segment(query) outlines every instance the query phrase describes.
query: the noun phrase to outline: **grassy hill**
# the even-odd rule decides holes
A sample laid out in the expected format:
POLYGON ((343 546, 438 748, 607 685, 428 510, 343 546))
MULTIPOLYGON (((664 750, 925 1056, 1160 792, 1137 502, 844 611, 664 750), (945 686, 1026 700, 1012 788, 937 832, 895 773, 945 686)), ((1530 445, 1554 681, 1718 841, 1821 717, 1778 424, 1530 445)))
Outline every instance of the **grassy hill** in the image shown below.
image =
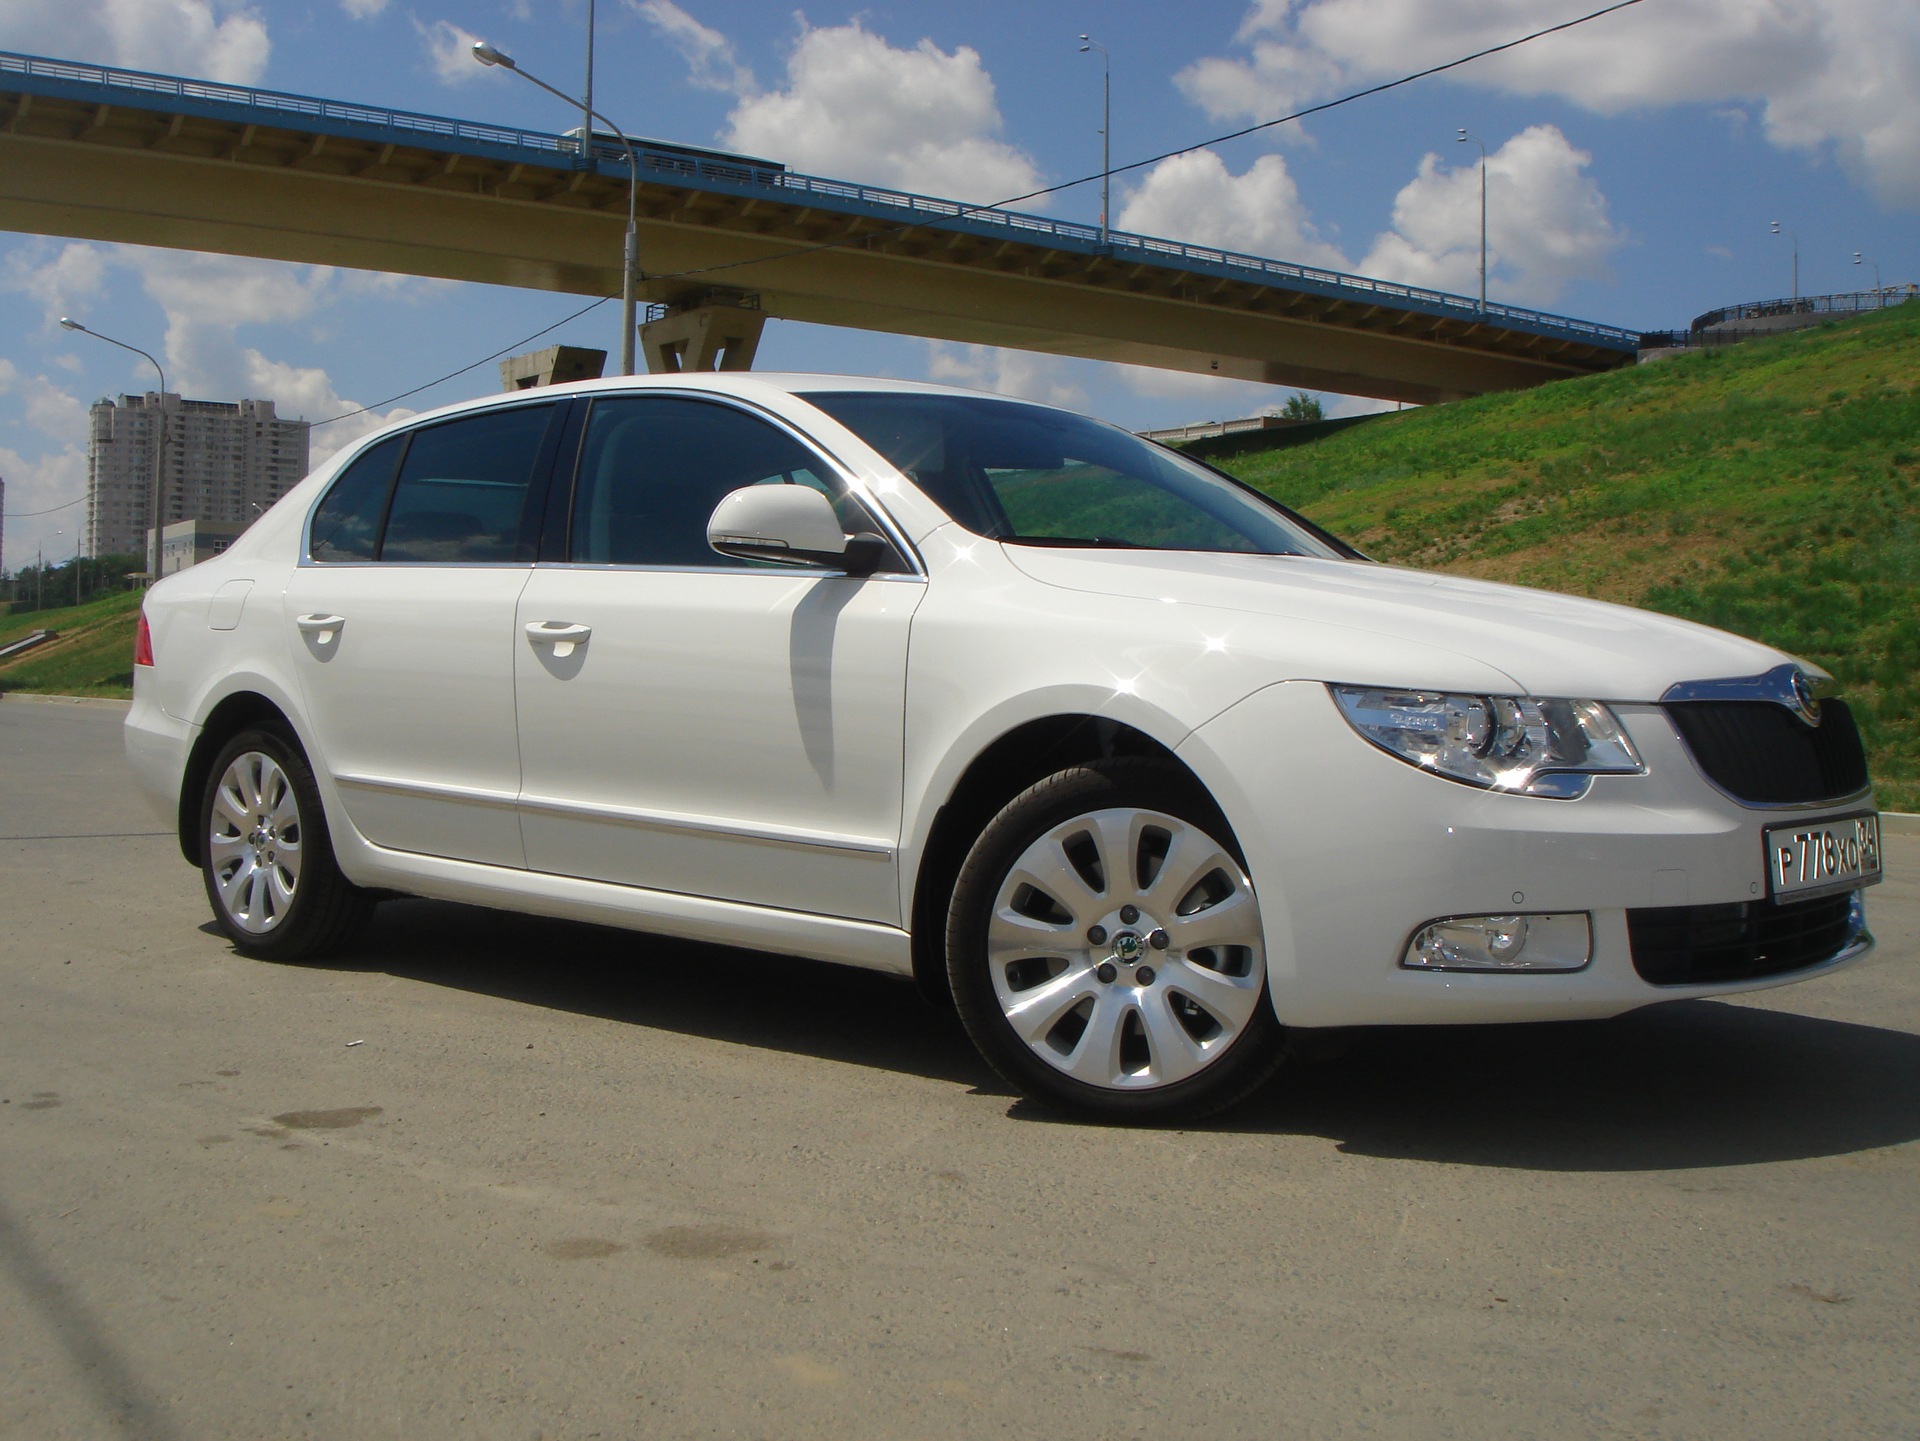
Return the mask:
POLYGON ((1383 560, 1621 601, 1711 624, 1764 640, 1828 667, 1843 683, 1866 735, 1882 807, 1920 811, 1920 302, 1865 318, 1542 388, 1396 414, 1292 450, 1237 457, 1225 467, 1383 560))
POLYGON ((0 617, 0 647, 41 628, 59 631, 59 638, 31 651, 10 664, 0 665, 0 692, 11 691, 124 698, 130 696, 134 633, 141 596, 139 592, 116 592, 84 604, 0 617))

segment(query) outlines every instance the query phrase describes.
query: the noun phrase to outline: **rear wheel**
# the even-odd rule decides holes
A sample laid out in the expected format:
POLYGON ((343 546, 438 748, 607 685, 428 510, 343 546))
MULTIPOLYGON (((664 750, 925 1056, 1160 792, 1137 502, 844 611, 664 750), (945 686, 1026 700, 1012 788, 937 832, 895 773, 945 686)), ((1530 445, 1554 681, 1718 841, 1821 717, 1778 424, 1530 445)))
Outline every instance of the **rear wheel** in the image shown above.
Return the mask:
POLYGON ((216 921, 241 952, 265 958, 296 959, 319 955, 350 943, 371 913, 372 898, 345 878, 335 861, 317 787, 303 753, 292 737, 277 726, 261 726, 235 735, 214 759, 201 807, 202 872, 216 921))
POLYGON ((1206 796, 1176 769, 1150 760, 1121 759, 1062 770, 1009 802, 978 838, 956 884, 948 924, 948 978, 968 1033, 999 1072, 1024 1093, 1060 1108, 1108 1119, 1192 1120, 1234 1103, 1262 1083, 1281 1062, 1283 1033, 1268 1004, 1263 930, 1256 895, 1224 820, 1206 796))

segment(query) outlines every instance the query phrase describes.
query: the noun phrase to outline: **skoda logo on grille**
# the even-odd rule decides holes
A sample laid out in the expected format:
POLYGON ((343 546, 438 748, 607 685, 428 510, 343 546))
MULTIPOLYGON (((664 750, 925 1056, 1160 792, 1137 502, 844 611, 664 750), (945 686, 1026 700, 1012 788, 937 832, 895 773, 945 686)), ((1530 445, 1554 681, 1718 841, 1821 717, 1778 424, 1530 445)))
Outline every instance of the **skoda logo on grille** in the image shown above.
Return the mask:
POLYGON ((1804 671, 1794 668, 1791 677, 1792 700, 1790 708, 1809 726, 1819 726, 1821 719, 1821 707, 1814 694, 1811 680, 1804 671))

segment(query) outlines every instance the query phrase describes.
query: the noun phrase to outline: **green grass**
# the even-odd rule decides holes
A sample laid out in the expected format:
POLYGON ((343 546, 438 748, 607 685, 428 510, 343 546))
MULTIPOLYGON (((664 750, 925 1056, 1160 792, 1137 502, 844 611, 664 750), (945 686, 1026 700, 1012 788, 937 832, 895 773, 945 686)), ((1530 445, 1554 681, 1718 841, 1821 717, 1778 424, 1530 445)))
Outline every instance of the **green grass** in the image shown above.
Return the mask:
POLYGON ((1882 806, 1920 811, 1920 303, 1865 318, 1551 386, 1396 414, 1291 450, 1235 457, 1225 467, 1383 560, 1616 600, 1708 623, 1771 643, 1828 667, 1842 682, 1865 733, 1882 806))
POLYGON ((60 638, 0 668, 0 691, 130 698, 134 634, 141 597, 140 592, 117 592, 80 605, 0 617, 0 646, 41 628, 59 631, 60 638))

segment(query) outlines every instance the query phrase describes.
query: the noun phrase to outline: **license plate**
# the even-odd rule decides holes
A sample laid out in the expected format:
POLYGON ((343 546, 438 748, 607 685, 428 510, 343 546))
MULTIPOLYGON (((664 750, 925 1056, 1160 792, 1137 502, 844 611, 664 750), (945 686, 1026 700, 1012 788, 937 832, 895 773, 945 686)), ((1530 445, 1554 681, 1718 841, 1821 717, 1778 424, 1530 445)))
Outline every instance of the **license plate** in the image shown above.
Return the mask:
POLYGON ((1804 824, 1768 828, 1764 834, 1771 895, 1783 899, 1804 899, 1853 889, 1882 880, 1878 815, 1869 814, 1804 824))

